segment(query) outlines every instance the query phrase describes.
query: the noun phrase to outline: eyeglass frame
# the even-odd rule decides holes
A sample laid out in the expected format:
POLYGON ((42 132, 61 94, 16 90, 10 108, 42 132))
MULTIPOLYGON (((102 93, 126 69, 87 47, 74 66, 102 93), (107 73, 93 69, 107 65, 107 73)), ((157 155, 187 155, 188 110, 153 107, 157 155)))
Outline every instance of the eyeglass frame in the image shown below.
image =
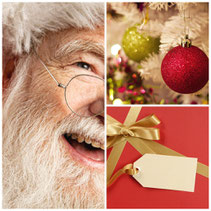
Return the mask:
POLYGON ((41 59, 38 55, 36 51, 35 52, 35 53, 38 59, 44 67, 47 72, 48 72, 52 79, 56 82, 57 86, 64 89, 64 94, 66 103, 69 109, 76 115, 80 117, 88 117, 86 118, 97 116, 104 112, 104 110, 96 114, 90 116, 86 116, 80 115, 73 110, 69 105, 67 99, 66 93, 66 89, 70 83, 73 79, 79 76, 87 76, 99 79, 103 81, 104 83, 104 79, 100 77, 92 75, 86 74, 79 74, 72 77, 69 81, 66 86, 63 84, 57 81, 53 74, 51 72, 46 65, 41 59))

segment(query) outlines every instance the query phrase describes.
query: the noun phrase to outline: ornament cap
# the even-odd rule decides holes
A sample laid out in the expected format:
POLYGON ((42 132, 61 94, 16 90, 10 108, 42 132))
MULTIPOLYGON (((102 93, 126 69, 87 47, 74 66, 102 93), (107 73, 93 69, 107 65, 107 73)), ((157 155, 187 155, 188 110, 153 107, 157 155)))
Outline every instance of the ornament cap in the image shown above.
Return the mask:
POLYGON ((188 35, 184 35, 186 36, 181 40, 181 46, 185 48, 187 48, 191 47, 192 43, 191 39, 189 39, 188 35))

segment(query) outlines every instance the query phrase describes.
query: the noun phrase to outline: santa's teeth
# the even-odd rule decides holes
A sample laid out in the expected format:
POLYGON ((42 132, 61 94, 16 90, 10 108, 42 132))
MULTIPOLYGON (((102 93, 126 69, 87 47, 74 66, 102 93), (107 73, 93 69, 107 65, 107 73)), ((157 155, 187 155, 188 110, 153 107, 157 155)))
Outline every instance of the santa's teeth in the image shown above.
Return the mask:
POLYGON ((92 142, 91 145, 96 148, 100 148, 100 143, 98 142, 92 142))
POLYGON ((101 144, 100 148, 104 150, 104 144, 101 144))
POLYGON ((86 138, 85 141, 87 144, 91 144, 92 140, 90 138, 86 138))
POLYGON ((72 134, 72 139, 77 139, 78 136, 76 134, 72 134))
POLYGON ((85 142, 86 144, 90 144, 95 148, 101 148, 103 151, 105 147, 104 148, 104 144, 101 143, 96 141, 95 140, 90 138, 86 138, 83 136, 75 134, 68 133, 66 134, 67 138, 71 140, 72 139, 76 140, 80 143, 85 142))
POLYGON ((84 141, 84 137, 80 136, 79 136, 77 140, 78 140, 79 143, 82 143, 84 141))

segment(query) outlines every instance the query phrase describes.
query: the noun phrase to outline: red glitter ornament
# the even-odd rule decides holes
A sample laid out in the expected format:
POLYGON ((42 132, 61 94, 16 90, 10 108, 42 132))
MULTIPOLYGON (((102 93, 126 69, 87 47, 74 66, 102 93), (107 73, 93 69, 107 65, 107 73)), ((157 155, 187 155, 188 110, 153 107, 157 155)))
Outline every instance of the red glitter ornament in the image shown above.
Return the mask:
POLYGON ((187 47, 177 46, 168 52, 162 61, 161 70, 162 75, 163 79, 168 86, 173 90, 179 93, 186 94, 193 93, 201 89, 207 83, 208 79, 208 58, 204 52, 197 47, 193 46, 187 47))

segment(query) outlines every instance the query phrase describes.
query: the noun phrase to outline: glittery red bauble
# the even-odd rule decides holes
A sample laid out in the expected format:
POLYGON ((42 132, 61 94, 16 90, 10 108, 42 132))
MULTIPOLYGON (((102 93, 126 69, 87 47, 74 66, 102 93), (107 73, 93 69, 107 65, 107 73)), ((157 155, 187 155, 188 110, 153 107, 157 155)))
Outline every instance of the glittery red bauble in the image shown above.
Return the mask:
POLYGON ((199 90, 207 83, 208 79, 208 58, 204 52, 198 48, 194 46, 188 47, 177 46, 168 52, 164 58, 162 62, 161 69, 162 76, 166 84, 173 90, 180 93, 184 94, 193 93, 199 90))

